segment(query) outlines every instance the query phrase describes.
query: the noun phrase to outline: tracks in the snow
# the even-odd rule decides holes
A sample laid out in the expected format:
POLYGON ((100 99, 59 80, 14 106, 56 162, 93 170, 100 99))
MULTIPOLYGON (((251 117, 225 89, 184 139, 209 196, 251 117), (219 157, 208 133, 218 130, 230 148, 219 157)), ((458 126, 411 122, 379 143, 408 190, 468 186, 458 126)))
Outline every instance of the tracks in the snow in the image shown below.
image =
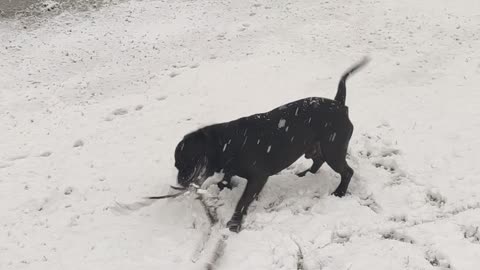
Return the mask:
MULTIPOLYGON (((288 250, 280 256, 281 261, 286 253, 296 260, 296 269, 308 269, 313 259, 325 266, 331 263, 331 259, 318 259, 318 252, 341 247, 348 249, 350 245, 355 245, 355 239, 378 239, 378 241, 394 241, 390 245, 411 245, 414 251, 429 264, 436 268, 449 269, 453 267, 447 256, 440 250, 427 240, 419 239, 409 230, 417 226, 441 221, 471 210, 480 209, 480 203, 473 203, 447 210, 445 208, 447 198, 439 192, 416 183, 414 178, 401 166, 401 151, 389 144, 385 144, 378 136, 363 135, 365 141, 364 152, 354 152, 350 154, 351 162, 355 164, 359 173, 354 177, 350 195, 345 198, 345 202, 357 201, 358 206, 368 207, 372 212, 372 216, 378 217, 378 222, 371 227, 360 227, 345 230, 341 230, 331 227, 324 228, 331 231, 330 236, 323 243, 317 244, 317 239, 291 239, 296 248, 288 250), (392 206, 387 204, 392 202, 380 193, 385 191, 396 192, 397 188, 405 193, 396 195, 405 197, 413 196, 422 202, 425 209, 435 211, 435 215, 430 218, 418 219, 411 219, 413 215, 403 214, 391 210, 392 206), (369 182, 364 174, 363 170, 370 170, 371 175, 378 176, 377 183, 369 182), (416 191, 412 195, 404 190, 416 191)), ((219 194, 223 202, 199 196, 198 201, 205 213, 206 227, 200 240, 191 258, 192 262, 202 262, 207 270, 222 269, 222 259, 229 241, 242 241, 242 232, 235 239, 230 239, 231 233, 224 228, 222 215, 231 211, 229 205, 235 200, 230 198, 233 192, 241 192, 237 190, 219 194)), ((309 189, 304 192, 283 194, 282 189, 289 189, 292 179, 283 179, 289 181, 277 182, 275 187, 269 187, 266 197, 260 195, 260 200, 249 214, 248 221, 244 229, 246 231, 263 231, 263 225, 255 226, 262 223, 258 218, 258 214, 263 215, 262 220, 270 220, 264 216, 273 217, 287 214, 298 217, 315 216, 316 203, 323 203, 328 195, 309 189)), ((463 228, 465 241, 478 244, 480 236, 478 228, 473 226, 463 228)), ((137 205, 123 206, 122 209, 129 211, 145 205, 141 203, 137 205)), ((305 186, 305 182, 292 184, 305 186)), ((279 243, 281 247, 289 244, 279 243)), ((266 226, 275 226, 275 224, 270 224, 266 226)))

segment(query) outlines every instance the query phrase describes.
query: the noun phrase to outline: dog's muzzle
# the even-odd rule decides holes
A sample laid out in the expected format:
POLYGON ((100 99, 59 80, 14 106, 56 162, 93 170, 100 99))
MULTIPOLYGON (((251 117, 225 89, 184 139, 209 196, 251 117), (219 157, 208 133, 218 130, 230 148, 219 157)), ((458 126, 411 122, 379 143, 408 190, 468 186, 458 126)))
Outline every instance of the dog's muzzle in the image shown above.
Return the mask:
POLYGON ((208 160, 205 158, 195 166, 193 172, 187 175, 182 175, 180 171, 177 178, 179 184, 184 187, 188 187, 192 184, 196 185, 201 186, 206 179, 207 168, 208 164, 208 160))

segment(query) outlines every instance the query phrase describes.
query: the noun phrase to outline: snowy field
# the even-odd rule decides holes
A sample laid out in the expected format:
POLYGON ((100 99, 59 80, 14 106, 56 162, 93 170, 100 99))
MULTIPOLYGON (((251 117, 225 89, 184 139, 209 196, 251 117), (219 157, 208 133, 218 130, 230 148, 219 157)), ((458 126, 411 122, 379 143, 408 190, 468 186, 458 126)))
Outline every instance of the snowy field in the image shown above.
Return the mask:
POLYGON ((321 269, 328 270, 401 269, 439 269, 478 270, 480 262, 480 87, 480 2, 476 0, 345 0, 333 1, 295 0, 217 1, 146 0, 125 2, 92 12, 65 12, 36 24, 11 19, 0 21, 0 269, 204 269, 221 234, 229 235, 222 257, 216 263, 217 269, 321 269), (219 224, 211 229, 199 203, 188 196, 150 203, 141 197, 168 193, 177 176, 173 163, 173 149, 184 134, 202 126, 264 111, 306 96, 334 97, 341 72, 367 54, 373 61, 347 82, 347 103, 355 129, 350 145, 348 161, 355 172, 346 198, 330 197, 340 178, 326 165, 315 175, 299 178, 294 175, 311 164, 303 159, 269 180, 259 199, 251 207, 239 234, 229 234, 224 228, 246 181, 236 177, 238 188, 220 192, 213 185, 209 190, 209 204, 218 212, 219 224))

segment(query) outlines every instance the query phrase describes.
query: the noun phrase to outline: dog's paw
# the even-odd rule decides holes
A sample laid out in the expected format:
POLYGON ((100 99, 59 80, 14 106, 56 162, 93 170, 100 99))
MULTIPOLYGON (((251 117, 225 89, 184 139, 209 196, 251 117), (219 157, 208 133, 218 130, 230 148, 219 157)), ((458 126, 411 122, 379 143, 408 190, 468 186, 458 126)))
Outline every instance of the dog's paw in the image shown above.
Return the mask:
POLYGON ((231 182, 222 181, 217 184, 217 185, 220 191, 221 191, 225 188, 227 188, 231 190, 232 189, 232 185, 231 182))
POLYGON ((307 169, 302 172, 296 174, 298 178, 299 177, 303 177, 307 175, 308 174, 312 174, 312 175, 316 173, 317 172, 312 172, 311 169, 307 169))
POLYGON ((230 231, 238 233, 241 229, 241 225, 243 217, 244 216, 240 213, 234 213, 231 219, 227 222, 226 226, 228 227, 230 231))
POLYGON ((346 193, 346 191, 340 190, 336 189, 338 190, 336 190, 331 194, 337 197, 344 197, 346 193))
POLYGON ((241 228, 241 221, 235 220, 229 220, 231 221, 227 222, 227 226, 229 229, 231 231, 236 233, 240 232, 241 228))
POLYGON ((298 176, 296 177, 303 177, 307 174, 308 170, 305 171, 300 173, 295 174, 298 176))

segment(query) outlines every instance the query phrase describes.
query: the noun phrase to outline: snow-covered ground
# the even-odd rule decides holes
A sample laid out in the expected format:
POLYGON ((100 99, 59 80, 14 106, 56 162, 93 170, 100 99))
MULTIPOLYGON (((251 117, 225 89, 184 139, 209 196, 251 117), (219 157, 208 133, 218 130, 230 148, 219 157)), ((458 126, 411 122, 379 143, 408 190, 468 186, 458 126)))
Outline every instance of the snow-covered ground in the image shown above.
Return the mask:
POLYGON ((365 55, 372 56, 372 62, 347 82, 347 102, 355 129, 350 145, 349 161, 355 172, 346 198, 330 197, 340 179, 326 164, 318 174, 299 178, 293 174, 310 164, 303 159, 270 180, 245 220, 242 231, 229 237, 222 257, 217 261, 217 269, 296 269, 301 249, 304 269, 354 270, 373 269, 478 269, 480 258, 480 136, 480 2, 476 0, 363 0, 319 1, 315 0, 197 1, 130 1, 91 13, 64 13, 37 25, 26 25, 17 19, 0 22, 0 269, 202 269, 210 258, 215 241, 222 234, 245 182, 237 177, 239 188, 219 192, 214 186, 208 190, 220 219, 207 242, 208 222, 199 203, 190 197, 152 202, 143 201, 142 196, 166 194, 176 175, 173 160, 173 149, 184 134, 201 126, 269 110, 292 100, 308 96, 334 97, 341 72, 365 55))

